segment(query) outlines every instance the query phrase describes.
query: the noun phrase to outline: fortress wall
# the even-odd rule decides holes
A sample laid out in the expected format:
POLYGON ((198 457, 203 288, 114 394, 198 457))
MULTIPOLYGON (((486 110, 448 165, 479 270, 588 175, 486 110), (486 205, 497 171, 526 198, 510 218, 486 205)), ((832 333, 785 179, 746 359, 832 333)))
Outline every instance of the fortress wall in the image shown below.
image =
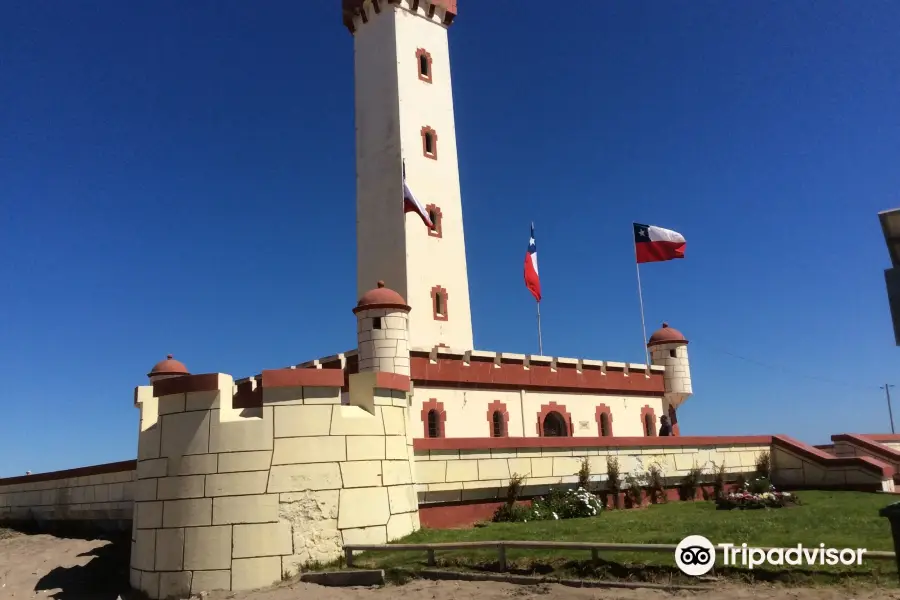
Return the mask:
POLYGON ((74 522, 81 527, 96 529, 119 529, 127 531, 132 516, 133 482, 135 475, 135 460, 47 473, 0 479, 0 522, 12 523, 24 525, 35 524, 49 529, 64 522, 74 522))
POLYGON ((409 378, 383 373, 363 373, 350 376, 350 406, 340 405, 344 374, 339 370, 285 369, 266 372, 235 387, 230 376, 219 374, 184 376, 137 389, 141 426, 132 536, 131 584, 153 599, 217 589, 238 590, 267 586, 297 572, 303 564, 339 558, 344 543, 383 543, 409 534, 419 527, 414 481, 412 440, 407 431, 409 378))
POLYGON ((724 464, 726 473, 753 473, 759 455, 770 450, 771 436, 747 436, 722 439, 690 437, 671 438, 647 437, 605 439, 552 438, 532 439, 474 439, 416 440, 416 451, 419 501, 423 506, 434 503, 454 502, 503 498, 511 474, 527 476, 525 495, 545 495, 551 486, 576 484, 582 459, 589 458, 593 482, 599 483, 607 479, 607 456, 617 457, 621 476, 630 472, 645 473, 651 464, 660 465, 664 476, 673 482, 687 475, 690 469, 698 466, 709 476, 718 465, 724 464))
POLYGON ((828 488, 878 490, 888 492, 894 492, 894 467, 883 461, 870 456, 848 455, 845 444, 835 444, 836 455, 786 436, 773 436, 771 455, 772 481, 775 486, 787 488, 828 488))
POLYGON ((655 429, 659 428, 659 416, 663 415, 663 399, 658 396, 628 396, 597 393, 571 393, 543 391, 444 388, 416 385, 410 412, 411 425, 416 437, 427 437, 427 415, 429 410, 436 409, 442 414, 444 437, 452 438, 491 437, 493 432, 492 413, 499 410, 503 417, 507 437, 541 438, 540 424, 548 412, 556 411, 568 422, 572 436, 594 438, 600 435, 599 414, 606 411, 611 417, 611 431, 614 436, 636 437, 643 436, 643 415, 650 410, 655 429))

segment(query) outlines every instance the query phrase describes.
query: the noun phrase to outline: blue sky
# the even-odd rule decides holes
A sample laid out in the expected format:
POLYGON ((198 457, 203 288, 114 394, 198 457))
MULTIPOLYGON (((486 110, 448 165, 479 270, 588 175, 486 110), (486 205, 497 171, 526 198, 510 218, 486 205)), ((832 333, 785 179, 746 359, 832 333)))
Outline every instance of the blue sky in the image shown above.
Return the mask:
MULTIPOLYGON (((530 221, 535 221, 544 293, 542 308, 545 354, 643 363, 631 224, 634 220, 679 230, 688 238, 688 259, 642 268, 648 329, 666 320, 689 337, 695 393, 679 413, 683 434, 786 433, 817 444, 833 433, 890 431, 881 383, 896 380, 897 361, 883 279, 888 260, 875 213, 900 205, 899 6, 896 2, 602 1, 574 11, 549 9, 546 2, 462 2, 450 36, 475 341, 479 349, 537 353, 534 304, 521 279, 530 221)), ((341 25, 339 2, 140 1, 5 2, 0 9, 0 363, 4 412, 0 425, 0 477, 133 458, 138 415, 131 396, 153 363, 172 352, 194 372, 222 371, 240 377, 349 349, 355 345, 355 196, 352 37, 341 25)))

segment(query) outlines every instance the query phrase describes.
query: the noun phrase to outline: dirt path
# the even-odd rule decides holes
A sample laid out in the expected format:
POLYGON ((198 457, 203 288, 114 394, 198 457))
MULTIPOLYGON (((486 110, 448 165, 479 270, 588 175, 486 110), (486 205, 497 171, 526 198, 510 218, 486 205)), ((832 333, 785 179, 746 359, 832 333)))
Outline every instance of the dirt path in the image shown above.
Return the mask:
MULTIPOLYGON (((854 590, 839 588, 819 588, 815 589, 724 585, 711 592, 696 593, 686 592, 669 593, 656 590, 582 589, 553 585, 528 586, 494 583, 416 581, 399 588, 389 586, 381 589, 327 588, 304 583, 286 584, 271 589, 249 592, 212 592, 206 600, 392 600, 401 594, 405 600, 573 600, 674 600, 681 597, 702 600, 753 600, 761 596, 777 600, 870 600, 881 599, 900 600, 900 591, 854 590)), ((0 600, 51 598, 58 600, 116 600, 120 595, 124 600, 134 598, 128 589, 127 546, 106 541, 60 538, 48 535, 25 535, 10 533, 0 529, 0 600)))

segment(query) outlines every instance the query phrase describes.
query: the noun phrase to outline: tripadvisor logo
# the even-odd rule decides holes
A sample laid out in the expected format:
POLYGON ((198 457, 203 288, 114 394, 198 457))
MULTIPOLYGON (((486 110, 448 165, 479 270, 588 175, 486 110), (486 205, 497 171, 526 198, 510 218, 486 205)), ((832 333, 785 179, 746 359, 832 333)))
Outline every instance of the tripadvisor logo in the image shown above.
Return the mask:
MULTIPOLYGON (((766 564, 772 566, 810 566, 861 565, 863 556, 868 551, 864 548, 826 548, 823 543, 816 547, 805 547, 801 544, 788 548, 773 548, 767 549, 749 546, 745 543, 739 546, 729 543, 720 543, 718 546, 724 565, 742 567, 750 569, 766 564)), ((692 535, 685 538, 675 547, 675 563, 684 574, 691 576, 701 576, 709 572, 715 566, 717 549, 707 538, 697 535, 692 535)))
POLYGON ((675 561, 680 570, 688 576, 699 576, 704 575, 712 569, 715 563, 716 551, 709 539, 699 535, 692 535, 683 539, 677 546, 675 552, 675 561))

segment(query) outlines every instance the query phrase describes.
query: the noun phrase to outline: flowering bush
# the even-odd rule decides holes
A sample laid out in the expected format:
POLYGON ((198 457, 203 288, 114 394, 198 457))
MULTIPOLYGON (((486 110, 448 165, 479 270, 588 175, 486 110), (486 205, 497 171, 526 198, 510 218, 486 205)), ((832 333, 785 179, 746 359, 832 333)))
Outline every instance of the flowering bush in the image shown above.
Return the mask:
POLYGON ((543 520, 554 520, 598 516, 602 509, 602 504, 598 497, 582 488, 575 490, 552 489, 548 496, 535 499, 530 508, 522 504, 507 505, 501 506, 495 513, 493 518, 494 522, 523 522, 543 520))
POLYGON ((598 497, 580 487, 576 490, 566 490, 554 489, 546 499, 538 498, 532 503, 532 512, 534 520, 560 519, 579 518, 597 516, 602 509, 602 504, 598 497))
POLYGON ((721 496, 716 499, 717 508, 724 509, 750 509, 779 508, 800 503, 799 498, 789 492, 779 492, 764 478, 758 478, 750 482, 744 482, 740 488, 721 496))

